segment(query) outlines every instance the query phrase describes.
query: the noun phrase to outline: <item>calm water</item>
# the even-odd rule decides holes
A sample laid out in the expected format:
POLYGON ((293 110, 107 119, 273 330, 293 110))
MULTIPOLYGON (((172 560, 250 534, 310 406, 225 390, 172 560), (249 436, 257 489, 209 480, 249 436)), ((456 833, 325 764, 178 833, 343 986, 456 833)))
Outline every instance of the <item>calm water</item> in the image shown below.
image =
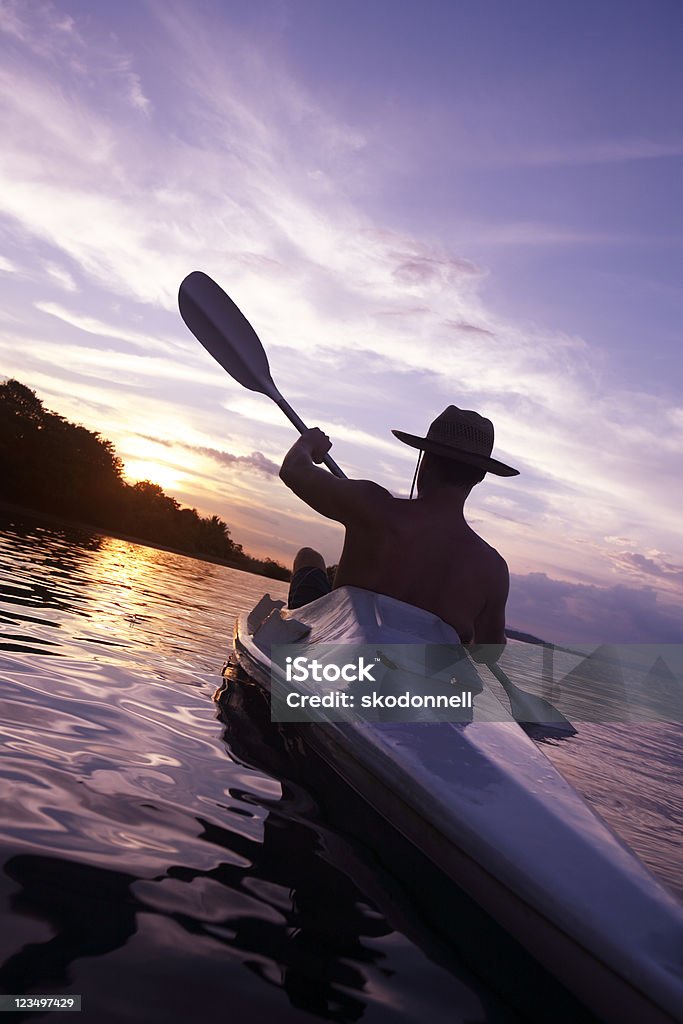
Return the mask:
MULTIPOLYGON (((247 706, 222 720, 211 700, 229 644, 233 618, 267 590, 284 597, 286 586, 215 565, 117 540, 5 517, 0 519, 0 706, 2 813, 0 824, 0 982, 5 992, 82 993, 87 1020, 162 1022, 172 1019, 307 1021, 511 1021, 523 1019, 482 978, 465 953, 446 948, 407 890, 395 881, 367 844, 354 839, 275 749, 273 732, 258 726, 247 706)), ((681 893, 682 792, 680 727, 585 726, 572 741, 546 745, 546 750, 668 885, 681 893)), ((555 1004, 547 1019, 560 1019, 562 1008, 555 1004)))

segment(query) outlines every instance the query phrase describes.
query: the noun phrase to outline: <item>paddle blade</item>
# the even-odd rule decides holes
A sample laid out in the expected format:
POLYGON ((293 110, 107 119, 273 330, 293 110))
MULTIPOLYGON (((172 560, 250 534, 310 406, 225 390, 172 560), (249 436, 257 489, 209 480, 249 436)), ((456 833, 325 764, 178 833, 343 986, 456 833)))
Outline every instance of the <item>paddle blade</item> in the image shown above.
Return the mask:
POLYGON ((277 402, 281 397, 272 379, 266 354, 256 332, 237 306, 219 286, 203 272, 196 271, 189 274, 180 285, 178 300, 182 318, 195 337, 223 368, 237 381, 246 388, 264 394, 277 402))
POLYGON ((529 693, 514 685, 500 667, 493 663, 488 666, 491 672, 504 688, 510 701, 512 717, 524 727, 537 728, 549 731, 557 735, 571 736, 575 735, 577 731, 568 719, 553 705, 545 699, 529 693))

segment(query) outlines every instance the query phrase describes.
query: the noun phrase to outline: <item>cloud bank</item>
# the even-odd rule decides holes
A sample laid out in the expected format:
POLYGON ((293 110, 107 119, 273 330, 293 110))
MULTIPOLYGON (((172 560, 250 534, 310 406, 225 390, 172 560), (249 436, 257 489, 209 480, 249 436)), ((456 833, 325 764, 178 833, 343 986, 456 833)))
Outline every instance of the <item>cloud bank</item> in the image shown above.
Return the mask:
POLYGON ((620 584, 609 587, 571 583, 550 578, 544 573, 533 573, 524 576, 514 575, 511 579, 511 593, 508 608, 508 622, 514 628, 534 632, 543 639, 581 647, 585 644, 643 644, 660 643, 683 644, 683 624, 679 605, 663 600, 653 587, 636 588, 620 584))

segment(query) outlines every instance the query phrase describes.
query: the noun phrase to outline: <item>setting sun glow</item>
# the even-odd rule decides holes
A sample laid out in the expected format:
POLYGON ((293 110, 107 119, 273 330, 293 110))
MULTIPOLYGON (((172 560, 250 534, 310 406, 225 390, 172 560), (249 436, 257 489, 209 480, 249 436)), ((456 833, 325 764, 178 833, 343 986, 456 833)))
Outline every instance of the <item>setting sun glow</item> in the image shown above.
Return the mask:
POLYGON ((126 480, 131 483, 147 480, 158 485, 169 494, 185 480, 186 475, 180 467, 167 463, 169 451, 167 446, 148 438, 132 436, 126 439, 123 445, 124 473, 126 480))
POLYGON ((179 486, 184 475, 175 467, 151 461, 133 459, 126 462, 125 467, 125 476, 128 482, 133 483, 146 480, 159 485, 166 491, 171 491, 179 486))

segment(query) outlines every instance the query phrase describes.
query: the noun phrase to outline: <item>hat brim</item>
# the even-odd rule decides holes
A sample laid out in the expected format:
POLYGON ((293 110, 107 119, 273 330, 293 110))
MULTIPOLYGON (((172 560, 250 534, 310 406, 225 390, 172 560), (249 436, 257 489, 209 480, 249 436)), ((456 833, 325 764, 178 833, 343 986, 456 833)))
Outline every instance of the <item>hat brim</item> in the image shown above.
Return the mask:
POLYGON ((488 457, 464 451, 455 446, 410 434, 399 430, 392 430, 392 434, 404 443, 420 450, 445 457, 477 467, 498 476, 510 476, 519 475, 519 471, 495 459, 488 457))

